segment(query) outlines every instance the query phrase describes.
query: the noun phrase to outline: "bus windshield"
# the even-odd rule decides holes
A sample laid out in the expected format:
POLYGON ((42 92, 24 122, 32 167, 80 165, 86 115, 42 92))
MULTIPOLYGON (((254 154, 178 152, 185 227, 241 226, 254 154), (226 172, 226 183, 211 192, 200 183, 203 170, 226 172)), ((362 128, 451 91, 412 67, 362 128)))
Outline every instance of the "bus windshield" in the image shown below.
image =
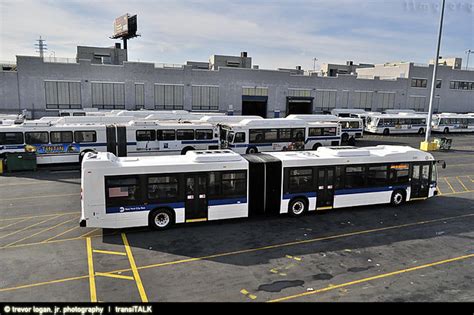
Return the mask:
POLYGON ((227 135, 227 139, 228 143, 233 143, 235 134, 233 131, 229 131, 227 135))

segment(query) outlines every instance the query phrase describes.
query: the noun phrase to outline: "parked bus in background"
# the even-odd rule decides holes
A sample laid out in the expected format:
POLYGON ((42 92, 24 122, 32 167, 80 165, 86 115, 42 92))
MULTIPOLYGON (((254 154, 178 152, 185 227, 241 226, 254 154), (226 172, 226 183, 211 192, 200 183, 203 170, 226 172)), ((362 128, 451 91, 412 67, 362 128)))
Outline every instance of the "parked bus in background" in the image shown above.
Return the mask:
POLYGON ((339 117, 353 117, 358 114, 362 114, 362 115, 366 113, 366 111, 362 109, 342 109, 334 108, 336 109, 331 110, 331 115, 333 115, 339 117))
POLYGON ((308 122, 334 122, 338 123, 341 127, 341 139, 342 143, 347 143, 351 145, 355 145, 355 139, 363 137, 363 123, 362 119, 358 118, 350 117, 339 117, 332 115, 305 114, 304 114, 294 114, 286 116, 286 119, 299 119, 304 120, 308 122))
POLYGON ((432 132, 441 132, 446 134, 452 132, 474 132, 474 115, 466 114, 444 113, 433 115, 432 128, 432 132))
POLYGON ((335 146, 340 145, 341 141, 340 126, 336 123, 325 122, 321 123, 310 123, 297 119, 276 118, 272 119, 246 119, 238 123, 221 124, 221 148, 229 148, 237 153, 248 154, 269 151, 308 150, 315 150, 321 146, 335 146))
POLYGON ((319 210, 390 203, 397 207, 408 201, 427 199, 437 194, 437 169, 436 162, 431 154, 406 146, 377 146, 364 148, 345 147, 335 148, 321 148, 316 152, 269 152, 256 155, 239 155, 229 150, 201 151, 188 152, 185 156, 174 156, 119 158, 110 153, 87 154, 83 162, 81 183, 82 197, 80 227, 121 228, 148 226, 158 229, 165 229, 174 224, 248 217, 253 215, 272 214, 287 214, 296 217, 319 210))
POLYGON ((387 135, 392 134, 403 134, 401 133, 410 134, 424 134, 426 130, 427 115, 422 114, 404 113, 397 114, 384 114, 372 115, 368 116, 367 121, 367 125, 364 131, 371 133, 387 135))

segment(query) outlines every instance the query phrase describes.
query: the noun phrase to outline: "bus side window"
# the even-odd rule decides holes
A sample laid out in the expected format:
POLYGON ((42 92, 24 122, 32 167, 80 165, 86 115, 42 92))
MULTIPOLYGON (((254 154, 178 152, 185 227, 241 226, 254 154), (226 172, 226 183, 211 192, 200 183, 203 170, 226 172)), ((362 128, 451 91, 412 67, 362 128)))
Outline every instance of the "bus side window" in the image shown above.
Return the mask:
POLYGON ((245 143, 246 139, 245 134, 244 132, 238 132, 235 134, 234 143, 245 143))
POLYGON ((149 176, 148 179, 148 199, 155 200, 165 199, 163 200, 177 199, 179 196, 178 192, 179 192, 177 176, 149 176))
POLYGON ((157 135, 156 139, 159 141, 174 141, 176 138, 175 134, 175 130, 157 130, 157 135))
POLYGON ((228 197, 232 196, 233 197, 237 197, 246 196, 247 190, 246 171, 235 171, 233 172, 226 172, 222 173, 222 195, 228 197))
POLYGON ((75 131, 74 134, 75 142, 77 143, 81 143, 96 142, 97 140, 97 136, 95 131, 75 131))
POLYGON ((65 143, 72 143, 73 141, 73 132, 71 131, 58 131, 54 132, 50 132, 50 136, 51 142, 52 144, 65 143))
POLYGON ((26 132, 25 135, 25 143, 28 144, 48 144, 49 142, 49 137, 48 132, 26 132))
POLYGON ((176 131, 177 139, 178 140, 194 140, 194 130, 192 129, 180 129, 176 131))
POLYGON ((409 176, 410 178, 409 171, 409 165, 407 164, 392 164, 390 167, 390 182, 393 184, 405 184, 409 182, 409 176))
POLYGON ((136 133, 136 140, 139 141, 155 141, 156 137, 155 132, 155 130, 137 130, 136 133))
POLYGON ((309 136, 321 136, 322 134, 322 128, 309 128, 309 136))
POLYGON ((131 177, 106 178, 106 205, 117 205, 126 204, 127 201, 135 201, 139 199, 139 189, 138 178, 135 176, 129 176, 131 177))
POLYGON ((251 129, 249 132, 249 143, 256 143, 263 142, 264 138, 264 130, 260 129, 251 129))
POLYGON ((347 166, 345 170, 345 188, 361 188, 365 186, 365 167, 359 166, 347 166))
POLYGON ((292 129, 292 141, 304 141, 305 135, 304 137, 305 131, 303 128, 299 128, 297 129, 292 129))
POLYGON ((213 139, 213 131, 209 129, 210 130, 205 129, 207 130, 196 130, 196 140, 204 140, 213 139))
POLYGON ((0 134, 0 145, 4 145, 23 144, 24 142, 23 132, 3 132, 1 133, 0 134))

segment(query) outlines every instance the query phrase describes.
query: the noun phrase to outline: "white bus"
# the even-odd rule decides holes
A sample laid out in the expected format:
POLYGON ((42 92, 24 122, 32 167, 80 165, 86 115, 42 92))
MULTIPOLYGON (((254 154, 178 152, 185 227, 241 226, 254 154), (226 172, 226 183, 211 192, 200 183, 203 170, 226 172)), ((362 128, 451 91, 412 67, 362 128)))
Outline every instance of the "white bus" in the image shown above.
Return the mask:
POLYGON ((363 128, 364 124, 362 119, 353 117, 339 117, 332 115, 303 114, 294 114, 286 116, 286 119, 299 119, 304 120, 310 122, 336 122, 340 124, 341 128, 341 139, 342 143, 347 143, 351 145, 355 145, 355 138, 363 138, 363 128))
POLYGON ((441 132, 446 134, 452 132, 474 132, 474 115, 466 114, 444 113, 433 115, 432 128, 432 132, 441 132))
POLYGON ((401 113, 397 114, 387 114, 371 115, 367 117, 367 124, 364 131, 371 133, 387 135, 392 134, 400 134, 402 133, 409 134, 409 133, 422 135, 426 131, 427 115, 420 114, 406 113, 401 113))
POLYGON ((366 113, 366 111, 362 109, 340 109, 336 108, 332 110, 331 111, 331 115, 333 115, 339 117, 355 117, 355 115, 360 114, 362 115, 366 113))
POLYGON ((119 228, 149 226, 158 229, 165 229, 174 224, 247 217, 259 214, 287 214, 297 217, 309 212, 348 207, 390 203, 397 206, 409 201, 431 198, 437 194, 437 173, 436 162, 431 154, 406 146, 379 146, 363 148, 346 147, 332 148, 321 148, 316 152, 275 152, 241 156, 229 150, 203 151, 192 151, 183 156, 138 157, 119 158, 110 153, 87 154, 83 163, 81 184, 82 194, 80 227, 119 228))
POLYGON ((85 153, 109 151, 120 156, 135 155, 184 154, 190 150, 197 150, 218 149, 220 140, 218 127, 205 123, 195 123, 171 121, 131 121, 125 124, 87 123, 77 124, 65 124, 39 120, 26 122, 20 125, 0 125, 0 158, 7 153, 20 152, 36 152, 37 164, 68 163, 74 163, 81 162, 85 153))
POLYGON ((298 119, 274 118, 272 119, 245 119, 238 123, 221 124, 221 148, 228 148, 238 153, 247 154, 270 151, 305 150, 315 150, 321 146, 336 146, 341 144, 341 134, 339 125, 336 123, 325 122, 319 123, 309 123, 298 119))

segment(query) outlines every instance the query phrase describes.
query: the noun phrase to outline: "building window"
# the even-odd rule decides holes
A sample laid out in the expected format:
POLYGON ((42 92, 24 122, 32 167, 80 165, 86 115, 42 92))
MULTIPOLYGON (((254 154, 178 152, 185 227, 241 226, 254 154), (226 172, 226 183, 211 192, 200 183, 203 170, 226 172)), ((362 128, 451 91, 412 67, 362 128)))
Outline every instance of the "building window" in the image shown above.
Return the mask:
POLYGON ((426 88, 427 86, 427 79, 412 79, 411 82, 411 87, 422 88, 426 88))
POLYGON ((315 103, 316 111, 329 111, 334 108, 336 107, 336 97, 337 91, 335 90, 317 90, 316 95, 316 101, 315 103))
POLYGON ((409 108, 417 111, 424 111, 425 108, 426 98, 425 96, 410 96, 409 99, 409 108))
POLYGON ((219 110, 219 87, 215 86, 192 86, 192 110, 208 110, 215 111, 219 110))
POLYGON ((380 106, 376 109, 379 111, 382 111, 386 109, 392 109, 394 108, 395 100, 395 92, 378 92, 379 100, 377 105, 380 106))
POLYGON ((438 79, 436 82, 436 88, 441 88, 442 86, 442 80, 438 79))
POLYGON ((156 109, 167 110, 180 110, 184 108, 184 85, 160 84, 155 84, 154 89, 154 96, 155 100, 154 104, 156 109))
POLYGON ((135 109, 139 110, 140 109, 144 109, 145 107, 145 85, 143 84, 135 84, 135 109))
POLYGON ((462 81, 450 81, 450 89, 469 90, 474 90, 474 82, 462 81))
POLYGON ((92 82, 92 107, 102 109, 125 109, 125 87, 124 83, 116 83, 96 82, 92 82))
POLYGON ((292 88, 288 89, 288 96, 293 97, 311 97, 311 90, 309 89, 290 89, 292 88))
POLYGON ((242 95, 245 96, 268 96, 268 88, 266 87, 243 87, 242 90, 242 95))
POLYGON ((45 81, 45 82, 46 109, 82 109, 81 100, 81 89, 80 82, 54 81, 45 81))
POLYGON ((368 111, 372 110, 373 95, 373 91, 355 91, 354 108, 361 109, 370 110, 368 111))

